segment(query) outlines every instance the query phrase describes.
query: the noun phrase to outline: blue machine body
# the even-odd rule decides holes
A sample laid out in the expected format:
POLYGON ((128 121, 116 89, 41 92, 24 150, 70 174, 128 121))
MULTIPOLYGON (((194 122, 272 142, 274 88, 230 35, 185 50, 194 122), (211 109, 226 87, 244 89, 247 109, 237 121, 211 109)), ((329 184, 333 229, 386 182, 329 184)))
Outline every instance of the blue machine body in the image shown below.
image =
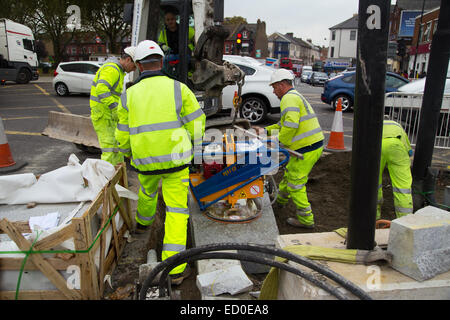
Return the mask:
MULTIPOLYGON (((272 140, 265 140, 260 147, 254 150, 248 150, 242 151, 205 153, 201 154, 195 153, 194 157, 237 155, 237 161, 196 186, 194 186, 190 180, 190 187, 201 210, 203 211, 208 207, 212 205, 246 185, 267 174, 288 161, 290 156, 288 150, 281 148, 274 149, 265 147, 272 140), (204 204, 200 199, 240 183, 243 183, 214 200, 204 204), (286 158, 281 162, 279 162, 279 152, 285 154, 286 158)), ((211 143, 203 143, 204 146, 211 143)), ((247 142, 237 142, 240 143, 246 143, 250 146, 247 142)))

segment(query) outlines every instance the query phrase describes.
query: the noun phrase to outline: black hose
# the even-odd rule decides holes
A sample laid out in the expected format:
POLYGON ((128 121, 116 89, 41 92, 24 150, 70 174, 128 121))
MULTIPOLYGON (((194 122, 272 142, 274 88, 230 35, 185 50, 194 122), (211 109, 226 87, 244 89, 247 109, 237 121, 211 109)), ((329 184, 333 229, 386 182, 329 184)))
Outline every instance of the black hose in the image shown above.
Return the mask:
POLYGON ((223 243, 225 244, 212 244, 189 249, 179 253, 165 260, 157 265, 151 272, 143 284, 140 292, 139 299, 145 300, 146 293, 153 279, 165 268, 170 267, 169 271, 190 257, 209 251, 233 250, 252 251, 278 256, 303 265, 328 277, 348 290, 356 296, 362 299, 370 300, 372 298, 368 294, 352 282, 333 271, 320 264, 305 257, 300 256, 281 249, 274 248, 252 244, 223 243))
MULTIPOLYGON (((304 278, 313 284, 341 300, 348 300, 348 297, 339 291, 337 287, 332 286, 326 282, 321 281, 311 274, 296 268, 286 263, 268 259, 264 257, 254 256, 243 253, 219 252, 209 252, 207 253, 203 253, 193 256, 188 257, 187 261, 182 261, 181 263, 185 262, 189 263, 196 260, 213 259, 229 259, 253 262, 279 268, 300 276, 304 278)), ((168 274, 172 268, 171 269, 172 264, 165 268, 161 275, 159 282, 159 291, 160 297, 164 297, 164 288, 166 285, 170 285, 170 281, 167 281, 168 274)), ((168 287, 167 292, 171 291, 168 287)))

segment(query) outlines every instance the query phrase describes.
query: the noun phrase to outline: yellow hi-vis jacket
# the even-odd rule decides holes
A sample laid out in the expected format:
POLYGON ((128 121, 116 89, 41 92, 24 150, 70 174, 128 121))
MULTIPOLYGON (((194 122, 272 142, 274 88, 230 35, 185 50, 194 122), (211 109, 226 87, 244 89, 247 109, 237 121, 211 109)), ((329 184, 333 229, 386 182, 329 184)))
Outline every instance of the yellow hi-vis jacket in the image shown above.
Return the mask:
POLYGON ((274 130, 279 130, 279 141, 285 146, 293 150, 297 150, 311 145, 324 140, 324 136, 316 115, 313 109, 303 96, 294 89, 290 89, 282 98, 280 104, 281 113, 280 120, 277 124, 272 125, 265 128, 270 136, 274 130))
MULTIPOLYGON (((194 48, 195 48, 194 44, 195 40, 194 41, 195 36, 195 32, 194 28, 190 27, 189 26, 188 37, 188 46, 192 53, 194 52, 194 48)), ((166 28, 165 26, 161 31, 158 38, 158 44, 162 46, 163 45, 164 45, 168 46, 168 42, 166 28)))
POLYGON ((405 149, 410 155, 412 154, 412 150, 409 139, 406 133, 400 124, 392 120, 384 120, 383 123, 382 139, 389 138, 399 138, 403 145, 404 145, 405 149))
POLYGON ((119 62, 119 59, 115 58, 110 58, 100 67, 95 76, 91 87, 90 96, 91 117, 94 122, 101 118, 108 119, 117 119, 116 112, 123 86, 123 81, 125 73, 119 62))
POLYGON ((118 110, 118 116, 119 120, 115 135, 119 145, 119 150, 126 156, 131 156, 131 165, 143 174, 160 174, 177 171, 187 167, 193 157, 193 145, 198 145, 202 143, 205 127, 205 116, 194 94, 185 84, 169 78, 160 72, 144 72, 133 86, 129 88, 122 94, 118 110))

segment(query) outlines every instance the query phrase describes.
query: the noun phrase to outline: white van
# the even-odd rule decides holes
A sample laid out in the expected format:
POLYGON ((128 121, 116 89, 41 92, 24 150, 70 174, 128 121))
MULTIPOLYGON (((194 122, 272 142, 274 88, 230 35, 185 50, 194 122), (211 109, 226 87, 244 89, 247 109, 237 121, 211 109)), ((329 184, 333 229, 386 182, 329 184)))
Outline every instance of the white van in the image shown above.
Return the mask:
POLYGON ((303 66, 302 69, 302 74, 304 71, 308 71, 312 72, 313 71, 312 66, 303 66))

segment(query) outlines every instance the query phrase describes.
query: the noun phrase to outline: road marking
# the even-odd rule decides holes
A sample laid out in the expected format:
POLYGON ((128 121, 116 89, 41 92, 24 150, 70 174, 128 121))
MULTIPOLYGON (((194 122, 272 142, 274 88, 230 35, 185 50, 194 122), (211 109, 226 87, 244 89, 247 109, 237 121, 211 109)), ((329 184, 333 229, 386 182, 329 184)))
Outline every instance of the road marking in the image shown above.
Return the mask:
MULTIPOLYGON (((56 105, 59 108, 64 112, 67 113, 71 113, 65 106, 58 102, 55 98, 51 97, 50 98, 56 105)), ((49 96, 51 95, 44 89, 38 85, 36 84, 33 85, 38 88, 44 95, 49 96)))
POLYGON ((36 84, 33 85, 40 90, 44 95, 50 96, 50 94, 44 89, 38 85, 36 84))
POLYGON ((42 136, 42 134, 37 132, 27 132, 13 131, 9 131, 5 130, 5 134, 14 135, 25 135, 38 136, 42 136))
MULTIPOLYGON (((21 107, 17 107, 3 108, 2 106, 2 110, 9 110, 26 109, 36 109, 51 108, 55 108, 55 106, 53 105, 51 106, 39 106, 21 107)), ((86 104, 81 104, 79 105, 72 105, 69 107, 86 107, 86 104)))
POLYGON ((31 119, 48 118, 47 116, 30 116, 28 117, 21 117, 7 118, 3 118, 1 119, 5 121, 10 120, 18 120, 31 119))

